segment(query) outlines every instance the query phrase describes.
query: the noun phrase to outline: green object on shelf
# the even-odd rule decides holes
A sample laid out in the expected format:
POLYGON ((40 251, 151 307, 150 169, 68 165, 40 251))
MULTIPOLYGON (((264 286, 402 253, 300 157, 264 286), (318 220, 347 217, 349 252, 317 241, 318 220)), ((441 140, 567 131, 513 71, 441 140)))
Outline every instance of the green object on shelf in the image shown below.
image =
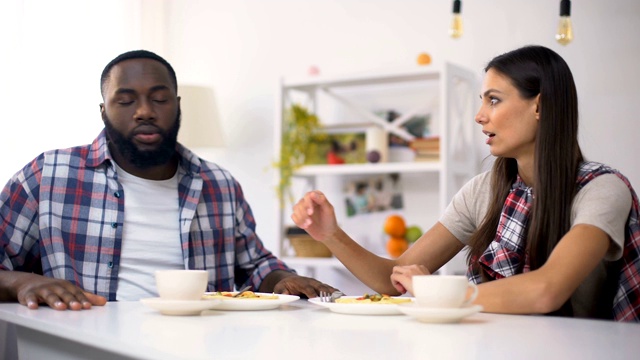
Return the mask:
POLYGON ((347 164, 366 163, 365 144, 365 134, 361 132, 359 133, 346 133, 334 134, 323 132, 321 136, 316 136, 313 141, 306 145, 305 154, 305 165, 331 164, 329 153, 332 153, 340 158, 347 164))
POLYGON ((293 204, 294 198, 290 191, 291 183, 291 179, 295 171, 305 164, 305 158, 309 144, 316 143, 324 140, 325 134, 321 132, 322 126, 317 116, 304 107, 298 104, 294 104, 284 113, 283 130, 281 145, 280 158, 273 165, 280 170, 280 180, 277 186, 276 190, 281 207, 284 207, 286 200, 293 204))

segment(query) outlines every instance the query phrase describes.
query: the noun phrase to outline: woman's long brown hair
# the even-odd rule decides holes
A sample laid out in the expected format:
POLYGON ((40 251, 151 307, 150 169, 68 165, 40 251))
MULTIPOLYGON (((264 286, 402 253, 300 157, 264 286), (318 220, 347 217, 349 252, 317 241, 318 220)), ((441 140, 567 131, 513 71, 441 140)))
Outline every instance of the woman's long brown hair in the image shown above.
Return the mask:
MULTIPOLYGON (((528 46, 497 56, 486 65, 485 72, 491 69, 508 77, 523 99, 531 99, 540 94, 540 116, 535 147, 534 177, 533 188, 534 200, 531 210, 526 239, 526 246, 531 270, 539 269, 545 263, 553 249, 570 228, 571 205, 576 192, 576 182, 578 166, 584 159, 578 143, 578 106, 577 93, 571 71, 565 61, 556 53, 549 49, 539 46, 528 46)), ((485 218, 470 240, 468 257, 474 270, 479 272, 484 279, 488 280, 486 272, 478 265, 477 260, 495 238, 504 202, 517 176, 517 164, 514 158, 497 158, 492 169, 491 204, 485 218)), ((568 301, 558 313, 571 316, 571 307, 568 301)))

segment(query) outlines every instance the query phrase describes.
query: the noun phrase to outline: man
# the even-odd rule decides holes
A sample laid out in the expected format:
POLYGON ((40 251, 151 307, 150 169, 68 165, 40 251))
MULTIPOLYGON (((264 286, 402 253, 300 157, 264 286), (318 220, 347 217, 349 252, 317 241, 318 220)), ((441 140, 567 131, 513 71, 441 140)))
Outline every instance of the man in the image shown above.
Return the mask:
POLYGON ((176 141, 181 119, 176 74, 168 62, 152 52, 140 50, 120 54, 105 67, 101 79, 102 103, 100 109, 105 128, 90 145, 50 151, 40 155, 13 177, 0 194, 0 301, 17 301, 33 309, 42 303, 59 310, 79 310, 117 300, 136 300, 157 295, 153 275, 159 269, 204 269, 209 271, 208 291, 228 291, 250 284, 253 290, 315 297, 320 291, 336 291, 333 287, 313 279, 299 276, 265 248, 255 232, 255 222, 240 186, 230 173, 214 164, 200 159, 176 141))

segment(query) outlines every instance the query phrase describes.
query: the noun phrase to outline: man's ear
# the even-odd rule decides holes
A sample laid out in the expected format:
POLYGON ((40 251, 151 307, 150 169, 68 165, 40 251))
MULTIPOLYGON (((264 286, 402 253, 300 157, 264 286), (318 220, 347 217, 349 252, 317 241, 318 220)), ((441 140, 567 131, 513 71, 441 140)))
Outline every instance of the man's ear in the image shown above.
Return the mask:
POLYGON ((101 119, 102 119, 104 123, 106 121, 103 119, 107 118, 105 116, 105 108, 104 103, 100 103, 99 105, 100 109, 101 119))

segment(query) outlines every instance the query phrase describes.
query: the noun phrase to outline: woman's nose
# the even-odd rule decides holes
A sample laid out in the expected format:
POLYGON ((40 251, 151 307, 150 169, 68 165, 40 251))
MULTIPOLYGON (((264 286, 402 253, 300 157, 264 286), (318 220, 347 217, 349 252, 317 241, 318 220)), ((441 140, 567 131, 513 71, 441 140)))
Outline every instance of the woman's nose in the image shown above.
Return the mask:
POLYGON ((482 124, 486 122, 486 116, 483 114, 482 109, 481 107, 476 114, 474 118, 475 122, 479 124, 482 124))

